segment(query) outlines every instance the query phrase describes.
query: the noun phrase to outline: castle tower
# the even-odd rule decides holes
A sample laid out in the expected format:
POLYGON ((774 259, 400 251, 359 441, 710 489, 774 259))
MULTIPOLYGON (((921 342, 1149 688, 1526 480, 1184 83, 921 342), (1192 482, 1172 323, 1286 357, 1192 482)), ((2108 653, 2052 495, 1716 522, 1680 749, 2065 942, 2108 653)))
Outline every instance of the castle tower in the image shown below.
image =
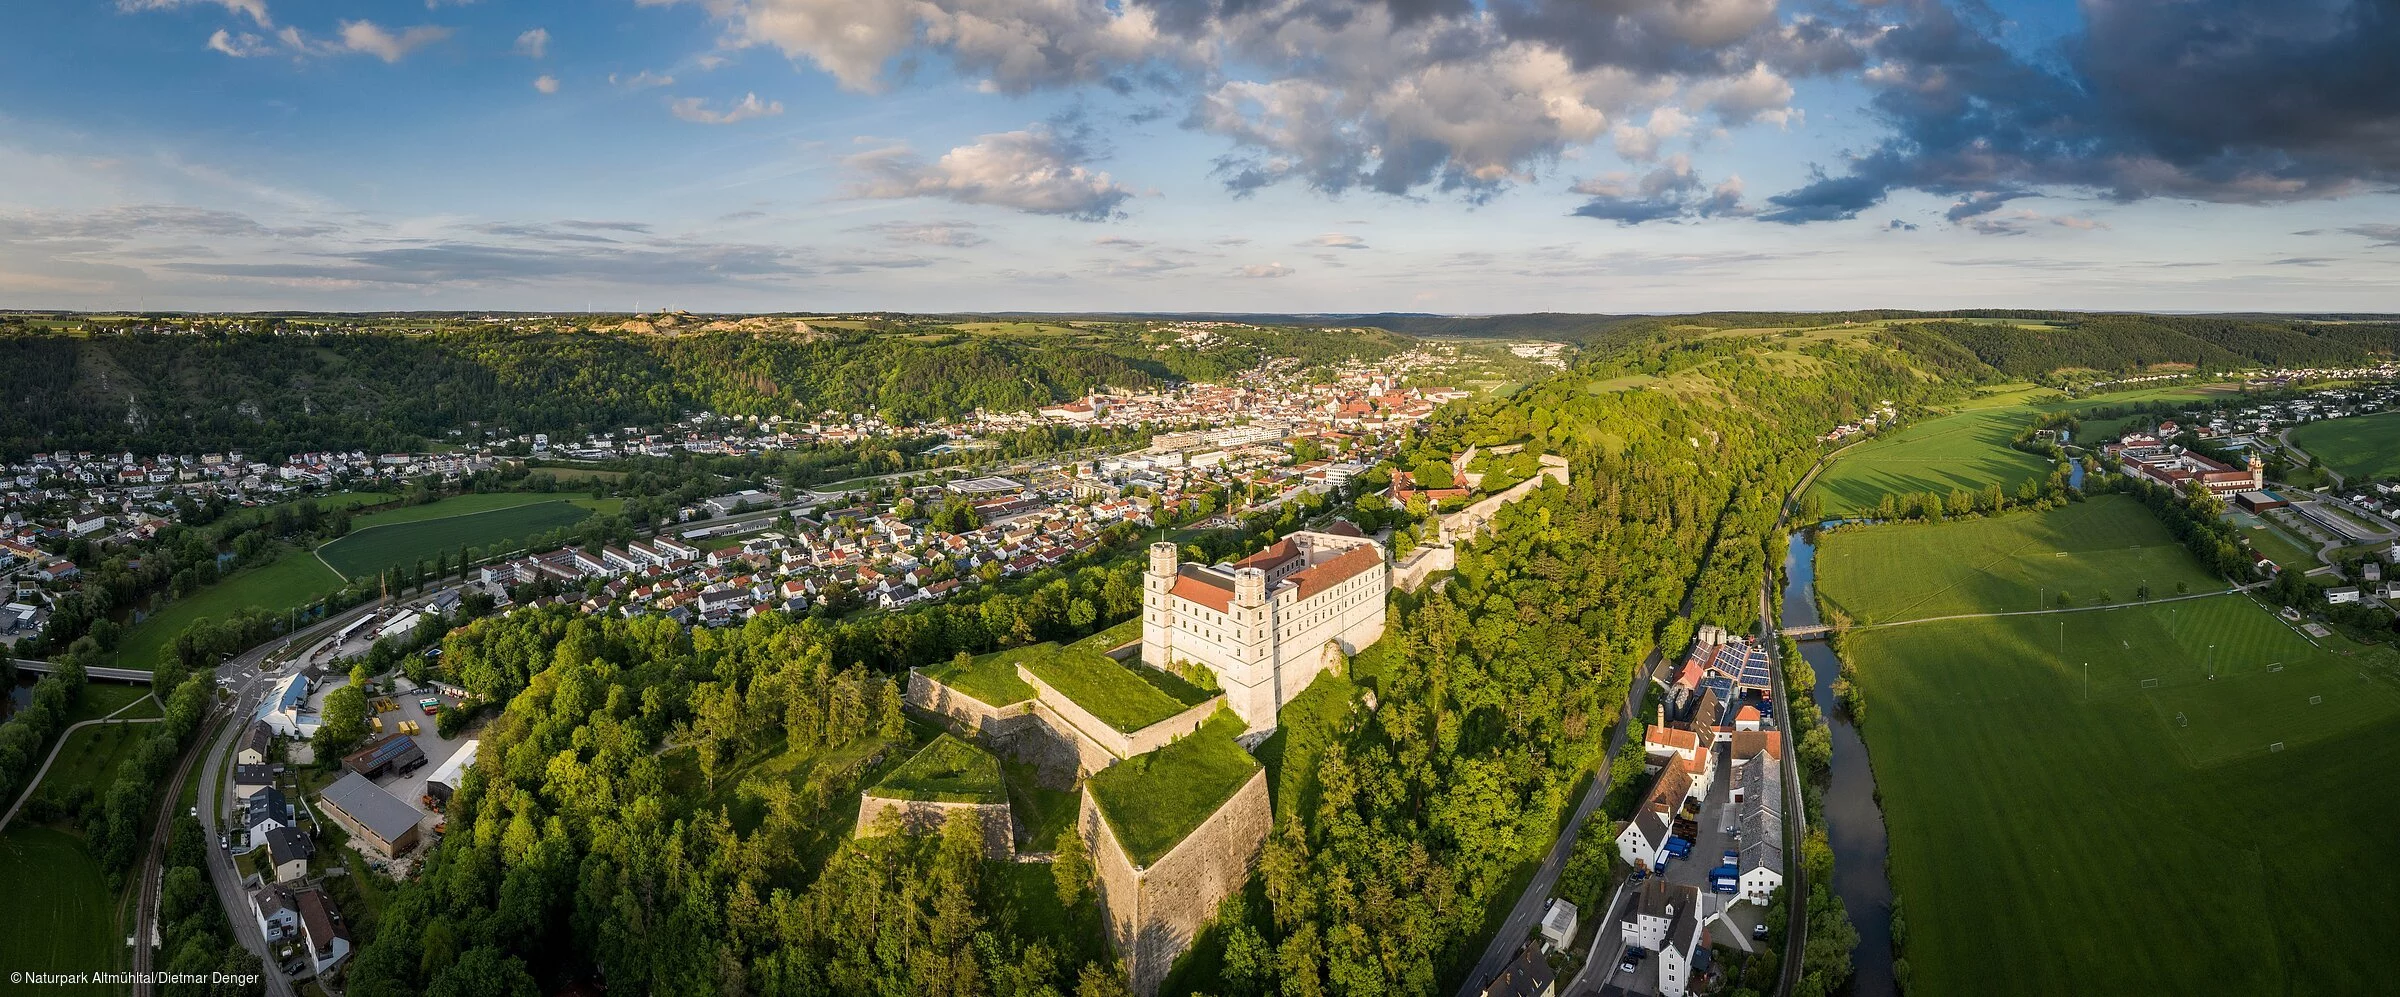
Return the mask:
POLYGON ((2250 491, 2263 490, 2264 484, 2264 463, 2262 457, 2256 453, 2251 453, 2247 462, 2250 479, 2250 491))
POLYGON ((1159 541, 1149 545, 1149 569, 1144 576, 1144 592, 1142 661, 1154 667, 1167 668, 1173 660, 1174 609, 1170 595, 1179 569, 1179 550, 1172 541, 1159 541))
POLYGON ((1274 728, 1280 706, 1280 658, 1267 591, 1267 575, 1261 568, 1237 569, 1231 609, 1234 624, 1227 644, 1239 664, 1227 674, 1218 675, 1233 710, 1247 721, 1252 732, 1274 728))

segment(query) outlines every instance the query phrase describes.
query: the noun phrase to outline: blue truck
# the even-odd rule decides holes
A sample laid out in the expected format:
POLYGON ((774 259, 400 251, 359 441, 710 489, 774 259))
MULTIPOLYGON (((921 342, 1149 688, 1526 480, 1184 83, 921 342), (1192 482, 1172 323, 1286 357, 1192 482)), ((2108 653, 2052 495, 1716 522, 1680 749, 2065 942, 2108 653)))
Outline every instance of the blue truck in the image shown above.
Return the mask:
POLYGON ((1669 856, 1676 859, 1688 858, 1693 846, 1692 842, 1681 837, 1671 835, 1668 839, 1666 845, 1666 851, 1669 856))

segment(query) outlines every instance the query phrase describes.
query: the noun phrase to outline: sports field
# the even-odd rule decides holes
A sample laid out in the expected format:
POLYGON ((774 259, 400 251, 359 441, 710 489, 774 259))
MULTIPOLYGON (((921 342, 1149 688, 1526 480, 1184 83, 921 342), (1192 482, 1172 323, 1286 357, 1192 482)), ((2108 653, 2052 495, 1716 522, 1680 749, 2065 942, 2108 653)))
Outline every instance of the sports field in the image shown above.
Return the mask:
POLYGON ((364 518, 352 532, 318 549, 317 554, 326 564, 350 579, 372 576, 385 569, 433 559, 437 554, 455 554, 464 546, 487 550, 504 547, 561 527, 575 524, 592 515, 592 509, 560 499, 477 510, 470 504, 457 506, 447 515, 421 515, 406 519, 384 520, 387 515, 441 510, 446 506, 488 496, 472 495, 364 518))
POLYGON ((2400 477, 2400 411, 2312 422, 2292 429, 2289 434, 2292 442, 2327 466, 2349 477, 2400 477))
POLYGON ((2074 606, 2132 602, 2145 582, 2153 599, 2176 596, 2179 582, 2193 594, 2226 589, 2229 584, 2208 574, 2144 506, 2126 496, 2102 495, 2055 510, 1937 523, 1908 523, 1833 530, 1821 536, 1817 565, 1819 595, 1859 623, 1882 623, 1966 614, 2056 608, 2062 590, 2074 606))
POLYGON ((127 631, 119 643, 118 665, 135 668, 152 668, 177 634, 203 618, 224 620, 240 609, 255 607, 271 612, 285 612, 314 602, 341 589, 342 578, 306 550, 292 550, 263 565, 242 570, 215 584, 172 602, 127 631))
POLYGON ((0 962, 15 970, 72 973, 125 967, 129 960, 114 918, 117 895, 106 887, 100 869, 75 835, 48 827, 12 826, 0 839, 0 891, 0 922, 12 927, 0 933, 0 962))
POLYGON ((1828 466, 1811 488, 1827 516, 1845 516, 1873 512, 1884 495, 1907 497, 1933 492, 1946 496, 1954 490, 1978 491, 1996 482, 2012 496, 2023 483, 2048 475, 2052 465, 2039 457, 2013 449, 2009 441, 2033 418, 2029 409, 2017 404, 1929 418, 1884 437, 1856 445, 1828 466))
POLYGON ((1890 839, 1890 875, 1906 906, 1914 992, 1945 994, 2236 993, 2369 993, 2390 987, 2382 946, 2400 935, 2400 868, 2377 861, 2400 817, 2400 799, 2382 788, 2400 757, 2400 667, 2391 651, 2334 643, 2321 650, 2246 596, 2229 596, 2103 611, 1954 621, 1854 632, 1846 645, 1866 699, 1865 730, 1890 839))

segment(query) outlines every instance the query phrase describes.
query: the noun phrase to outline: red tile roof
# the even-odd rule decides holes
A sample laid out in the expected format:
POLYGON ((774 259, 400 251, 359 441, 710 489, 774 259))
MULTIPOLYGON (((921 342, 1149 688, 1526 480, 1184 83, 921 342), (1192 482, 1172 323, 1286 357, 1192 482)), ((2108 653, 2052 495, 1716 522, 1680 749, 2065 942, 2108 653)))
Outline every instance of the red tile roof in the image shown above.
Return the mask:
POLYGON ((1372 545, 1363 545, 1351 549, 1332 559, 1296 573, 1293 577, 1299 587, 1297 598, 1305 600, 1324 590, 1382 564, 1381 550, 1372 545))
POLYGON ((1173 596, 1211 608, 1219 612, 1229 612, 1232 592, 1188 575, 1178 578, 1170 592, 1173 596))

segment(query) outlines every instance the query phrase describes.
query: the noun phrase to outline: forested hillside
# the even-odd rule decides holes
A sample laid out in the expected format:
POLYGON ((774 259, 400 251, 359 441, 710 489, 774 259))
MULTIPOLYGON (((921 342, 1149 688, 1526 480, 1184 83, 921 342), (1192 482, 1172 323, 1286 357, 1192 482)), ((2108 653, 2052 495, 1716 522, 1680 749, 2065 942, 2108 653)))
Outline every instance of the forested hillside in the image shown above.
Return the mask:
POLYGON ((528 331, 470 324, 431 333, 371 328, 328 333, 60 334, 0 323, 0 456, 54 449, 155 452, 242 448, 264 453, 325 448, 401 449, 474 422, 521 432, 575 433, 628 424, 657 425, 703 409, 723 414, 806 416, 823 411, 872 412, 903 422, 989 410, 1010 412, 1075 397, 1099 388, 1141 389, 1166 381, 1225 380, 1269 357, 1292 357, 1310 365, 1390 354, 1406 342, 1383 331, 1226 330, 1199 348, 1129 331, 1102 330, 1072 337, 967 335, 943 326, 904 325, 806 334, 710 332, 671 336, 589 331, 528 331))

